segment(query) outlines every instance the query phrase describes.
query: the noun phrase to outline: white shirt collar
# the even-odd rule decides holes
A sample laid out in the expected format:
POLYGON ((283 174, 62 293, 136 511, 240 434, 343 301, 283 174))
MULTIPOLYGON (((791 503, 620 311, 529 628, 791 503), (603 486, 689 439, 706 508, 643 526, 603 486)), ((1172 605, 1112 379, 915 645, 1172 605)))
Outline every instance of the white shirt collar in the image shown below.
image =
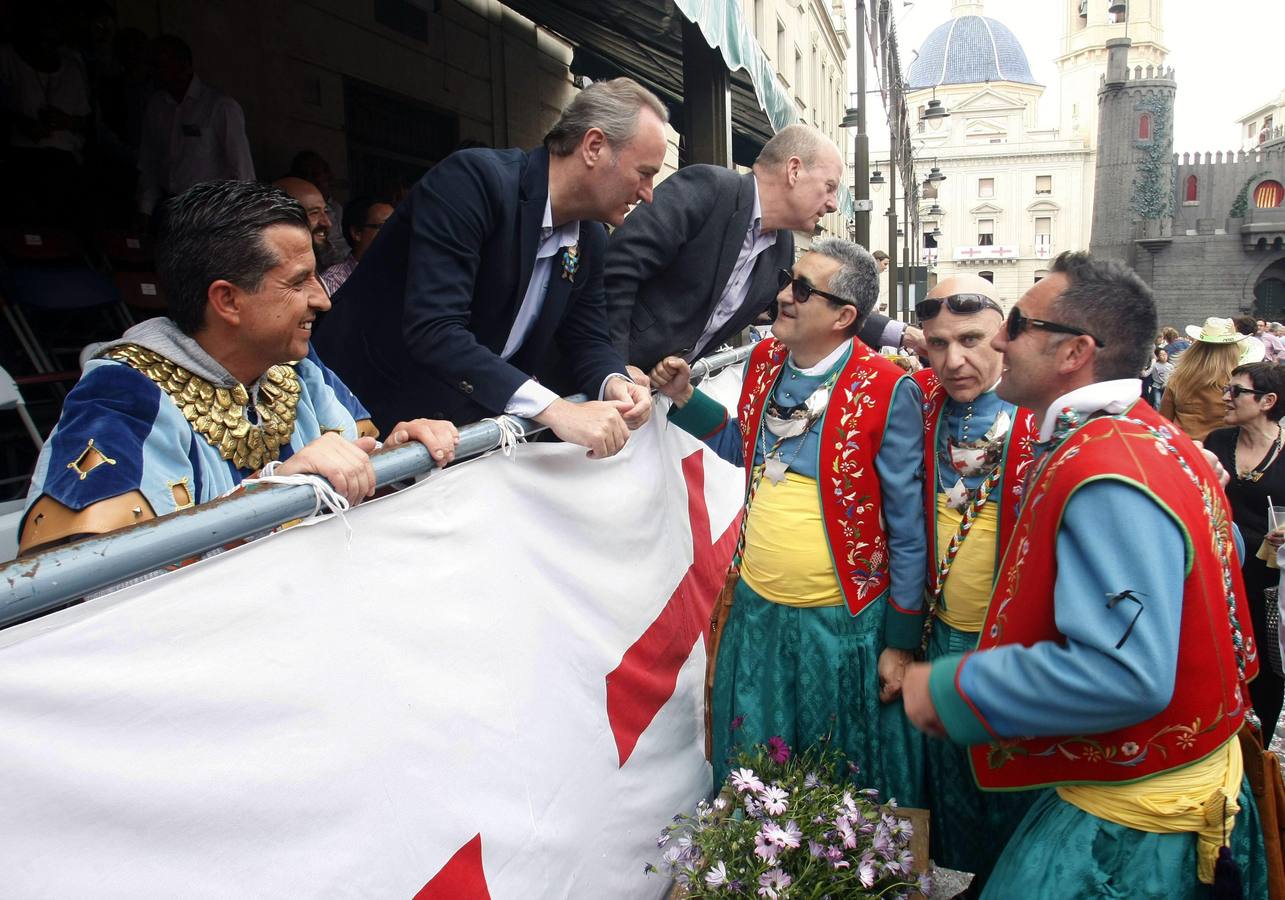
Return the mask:
POLYGON ((1037 440, 1046 443, 1052 436, 1058 415, 1065 409, 1069 408, 1084 418, 1101 411, 1111 414, 1122 413, 1141 397, 1141 378, 1127 378, 1098 382, 1083 386, 1060 396, 1049 407, 1043 417, 1037 440))
POLYGON ((824 358, 814 365, 806 368, 800 368, 795 364, 792 352, 789 358, 790 365, 800 374, 806 376, 814 376, 824 374, 834 366, 851 345, 851 340, 843 342, 824 358))
POLYGON ((551 196, 547 196, 542 223, 540 244, 537 251, 537 260, 554 255, 558 249, 578 243, 579 227, 579 220, 573 220, 556 229, 553 226, 551 203, 551 196))

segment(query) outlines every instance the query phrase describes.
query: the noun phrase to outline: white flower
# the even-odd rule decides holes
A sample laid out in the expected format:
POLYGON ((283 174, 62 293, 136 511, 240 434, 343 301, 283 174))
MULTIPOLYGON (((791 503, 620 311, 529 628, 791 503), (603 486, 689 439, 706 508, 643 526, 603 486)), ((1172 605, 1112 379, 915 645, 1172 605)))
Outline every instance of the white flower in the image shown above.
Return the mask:
POLYGON ((740 768, 733 773, 731 777, 732 784, 738 792, 742 792, 750 791, 756 793, 764 791, 764 786, 752 770, 747 768, 740 768))
POLYGON ((764 789, 759 796, 767 813, 774 816, 782 815, 787 810, 789 793, 775 784, 764 789))
POLYGON ((712 887, 717 887, 725 885, 727 881, 727 872, 724 862, 720 860, 716 864, 704 877, 705 883, 712 887))

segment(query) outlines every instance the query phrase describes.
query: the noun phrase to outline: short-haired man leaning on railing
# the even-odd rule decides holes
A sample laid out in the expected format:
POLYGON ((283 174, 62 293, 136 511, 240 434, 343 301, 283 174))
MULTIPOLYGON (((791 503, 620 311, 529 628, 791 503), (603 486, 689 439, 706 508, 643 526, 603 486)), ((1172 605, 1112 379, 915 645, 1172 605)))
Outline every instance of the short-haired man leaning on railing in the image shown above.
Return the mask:
MULTIPOLYGON (((317 275, 307 217, 300 205, 278 189, 255 183, 223 181, 197 185, 167 203, 157 246, 158 278, 171 315, 144 321, 98 351, 67 398, 60 419, 38 460, 20 533, 21 553, 85 535, 104 533, 218 498, 273 461, 281 463, 274 474, 316 474, 324 477, 352 504, 373 493, 376 481, 368 455, 376 446, 375 436, 361 431, 352 413, 363 409, 340 380, 320 362, 309 343, 313 321, 331 305, 317 275)), ((459 434, 451 423, 418 419, 394 426, 386 446, 420 439, 441 466, 452 460, 459 434)))

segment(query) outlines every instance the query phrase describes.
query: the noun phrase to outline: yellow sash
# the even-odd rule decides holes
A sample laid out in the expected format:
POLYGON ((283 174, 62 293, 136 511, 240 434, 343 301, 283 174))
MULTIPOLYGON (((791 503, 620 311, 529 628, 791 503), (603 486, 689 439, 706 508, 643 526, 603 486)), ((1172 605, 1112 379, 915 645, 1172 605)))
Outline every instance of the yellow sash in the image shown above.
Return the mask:
POLYGON ((784 605, 800 607, 818 607, 839 605, 843 598, 835 573, 822 518, 817 481, 788 471, 784 481, 776 485, 765 477, 760 480, 747 519, 741 577, 750 588, 765 598, 784 605))
MULTIPOLYGON (((938 614, 942 621, 954 628, 969 632, 979 632, 985 621, 997 563, 998 495, 982 506, 968 535, 960 546, 945 583, 943 601, 938 614)), ((938 563, 944 557, 949 543, 956 533, 962 518, 962 511, 947 507, 947 494, 938 492, 936 496, 936 516, 938 563)))
POLYGON ((1179 769, 1162 773, 1131 784, 1066 786, 1057 788, 1058 795, 1065 801, 1094 816, 1138 830, 1156 833, 1195 832, 1198 836, 1198 877, 1202 883, 1212 884, 1217 851, 1231 835, 1235 816, 1240 810, 1238 799, 1243 776, 1243 759, 1238 739, 1233 737, 1201 761, 1179 769))

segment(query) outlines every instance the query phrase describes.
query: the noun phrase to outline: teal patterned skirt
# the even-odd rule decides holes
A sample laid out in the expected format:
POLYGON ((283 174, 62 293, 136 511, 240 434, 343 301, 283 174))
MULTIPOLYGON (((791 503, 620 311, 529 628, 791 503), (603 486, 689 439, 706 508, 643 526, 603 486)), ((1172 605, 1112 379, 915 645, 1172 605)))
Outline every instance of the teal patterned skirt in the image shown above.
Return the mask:
MULTIPOLYGON (((975 886, 982 887, 1011 836, 1038 795, 1039 791, 991 792, 978 789, 969 761, 968 748, 945 740, 929 739, 927 743, 927 775, 928 805, 931 811, 930 839, 932 858, 939 866, 975 873, 975 886)), ((929 636, 928 660, 976 649, 977 634, 958 630, 937 619, 929 636)))
MULTIPOLYGON (((1046 900, 1089 898, 1126 898, 1130 900, 1183 900, 1213 897, 1212 887, 1197 880, 1195 834, 1160 834, 1140 831, 1100 819, 1060 799, 1052 788, 1042 792, 1021 823, 995 867, 981 897, 999 900, 1028 897, 1046 900)), ((1247 781, 1238 796, 1241 807, 1229 845, 1241 870, 1245 900, 1267 898, 1267 874, 1260 819, 1247 781)))
POLYGON ((712 732, 714 786, 722 785, 737 750, 779 735, 793 748, 802 749, 829 735, 833 746, 859 767, 858 784, 879 790, 881 800, 895 798, 900 806, 923 807, 924 738, 907 720, 900 699, 888 704, 880 703, 877 661, 882 650, 886 601, 879 599, 854 618, 845 606, 798 608, 770 602, 740 581, 720 645, 712 697, 712 732), (742 717, 737 729, 732 722, 742 717))

